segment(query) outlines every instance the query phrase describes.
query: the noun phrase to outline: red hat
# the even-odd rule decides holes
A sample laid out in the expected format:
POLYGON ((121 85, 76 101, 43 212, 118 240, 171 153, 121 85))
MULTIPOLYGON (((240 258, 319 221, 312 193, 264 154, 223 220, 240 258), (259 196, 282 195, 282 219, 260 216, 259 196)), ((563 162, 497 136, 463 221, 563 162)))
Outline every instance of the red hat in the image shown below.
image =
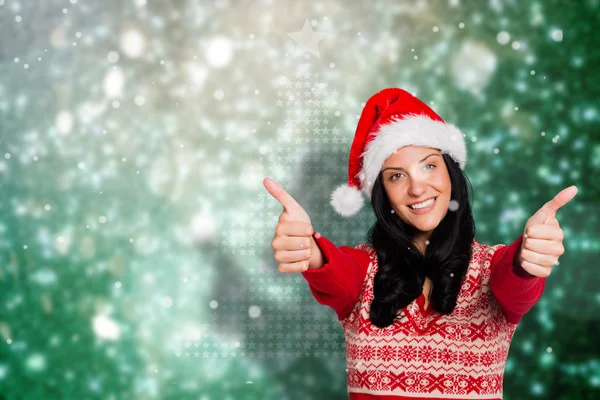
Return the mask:
POLYGON ((462 132, 453 125, 448 124, 429 107, 413 95, 399 88, 386 88, 372 96, 367 102, 361 114, 350 151, 349 160, 348 183, 337 187, 331 195, 331 205, 340 215, 347 217, 355 214, 364 206, 360 190, 370 199, 374 183, 386 159, 398 149, 408 145, 436 148, 452 157, 464 169, 467 157, 466 145, 462 132))

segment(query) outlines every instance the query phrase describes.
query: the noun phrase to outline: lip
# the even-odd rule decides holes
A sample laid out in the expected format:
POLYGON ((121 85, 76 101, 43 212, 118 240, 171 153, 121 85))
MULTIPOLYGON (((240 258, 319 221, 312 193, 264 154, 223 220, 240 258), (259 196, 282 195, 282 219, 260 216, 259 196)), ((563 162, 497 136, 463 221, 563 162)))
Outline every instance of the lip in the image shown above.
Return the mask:
POLYGON ((408 207, 410 211, 416 214, 425 214, 432 210, 435 206, 437 202, 437 197, 434 197, 435 199, 433 203, 429 206, 425 208, 415 209, 417 210, 410 208, 412 207, 408 207))
POLYGON ((429 198, 419 201, 418 201, 407 205, 409 206, 417 204, 422 203, 429 200, 433 198, 435 198, 438 196, 431 196, 433 197, 429 198))

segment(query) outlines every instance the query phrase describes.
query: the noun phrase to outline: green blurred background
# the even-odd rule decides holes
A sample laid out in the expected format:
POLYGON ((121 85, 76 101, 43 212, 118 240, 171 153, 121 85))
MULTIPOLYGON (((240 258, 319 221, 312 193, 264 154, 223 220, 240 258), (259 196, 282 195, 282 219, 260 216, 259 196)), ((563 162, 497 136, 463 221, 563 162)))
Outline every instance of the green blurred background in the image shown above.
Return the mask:
POLYGON ((344 335, 333 311, 315 302, 302 276, 279 273, 270 243, 282 208, 261 185, 265 176, 277 180, 310 213, 315 229, 338 245, 363 244, 374 217, 369 206, 352 219, 336 216, 328 200, 333 189, 346 181, 348 154, 358 118, 366 99, 382 88, 395 86, 411 91, 466 134, 468 153, 467 174, 474 187, 473 207, 479 243, 510 243, 521 234, 527 218, 561 190, 575 184, 580 193, 556 215, 565 233, 565 253, 549 278, 542 300, 520 322, 511 346, 504 381, 504 399, 600 399, 600 290, 598 286, 600 173, 600 74, 599 1, 364 1, 300 1, 0 0, 0 399, 346 399, 344 335))

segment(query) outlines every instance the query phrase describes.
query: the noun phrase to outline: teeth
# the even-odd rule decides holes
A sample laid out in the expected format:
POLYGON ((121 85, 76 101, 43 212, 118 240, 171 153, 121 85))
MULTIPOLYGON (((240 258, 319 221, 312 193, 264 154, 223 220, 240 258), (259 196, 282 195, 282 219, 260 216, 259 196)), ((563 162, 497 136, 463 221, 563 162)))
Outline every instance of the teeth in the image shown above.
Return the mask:
POLYGON ((416 209, 424 208, 430 206, 435 200, 435 198, 433 198, 425 202, 410 206, 411 208, 416 209))

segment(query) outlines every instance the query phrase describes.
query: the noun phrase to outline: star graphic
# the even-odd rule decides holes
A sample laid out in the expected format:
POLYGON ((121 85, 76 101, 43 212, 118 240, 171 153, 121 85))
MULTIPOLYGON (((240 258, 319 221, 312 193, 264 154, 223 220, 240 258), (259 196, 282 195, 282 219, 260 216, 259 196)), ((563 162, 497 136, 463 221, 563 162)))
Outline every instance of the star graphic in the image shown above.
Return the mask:
POLYGON ((296 32, 288 33, 289 36, 297 43, 296 54, 297 55, 303 51, 308 51, 314 54, 318 57, 320 57, 318 46, 318 42, 324 38, 325 34, 313 31, 307 18, 303 27, 300 32, 296 32))

